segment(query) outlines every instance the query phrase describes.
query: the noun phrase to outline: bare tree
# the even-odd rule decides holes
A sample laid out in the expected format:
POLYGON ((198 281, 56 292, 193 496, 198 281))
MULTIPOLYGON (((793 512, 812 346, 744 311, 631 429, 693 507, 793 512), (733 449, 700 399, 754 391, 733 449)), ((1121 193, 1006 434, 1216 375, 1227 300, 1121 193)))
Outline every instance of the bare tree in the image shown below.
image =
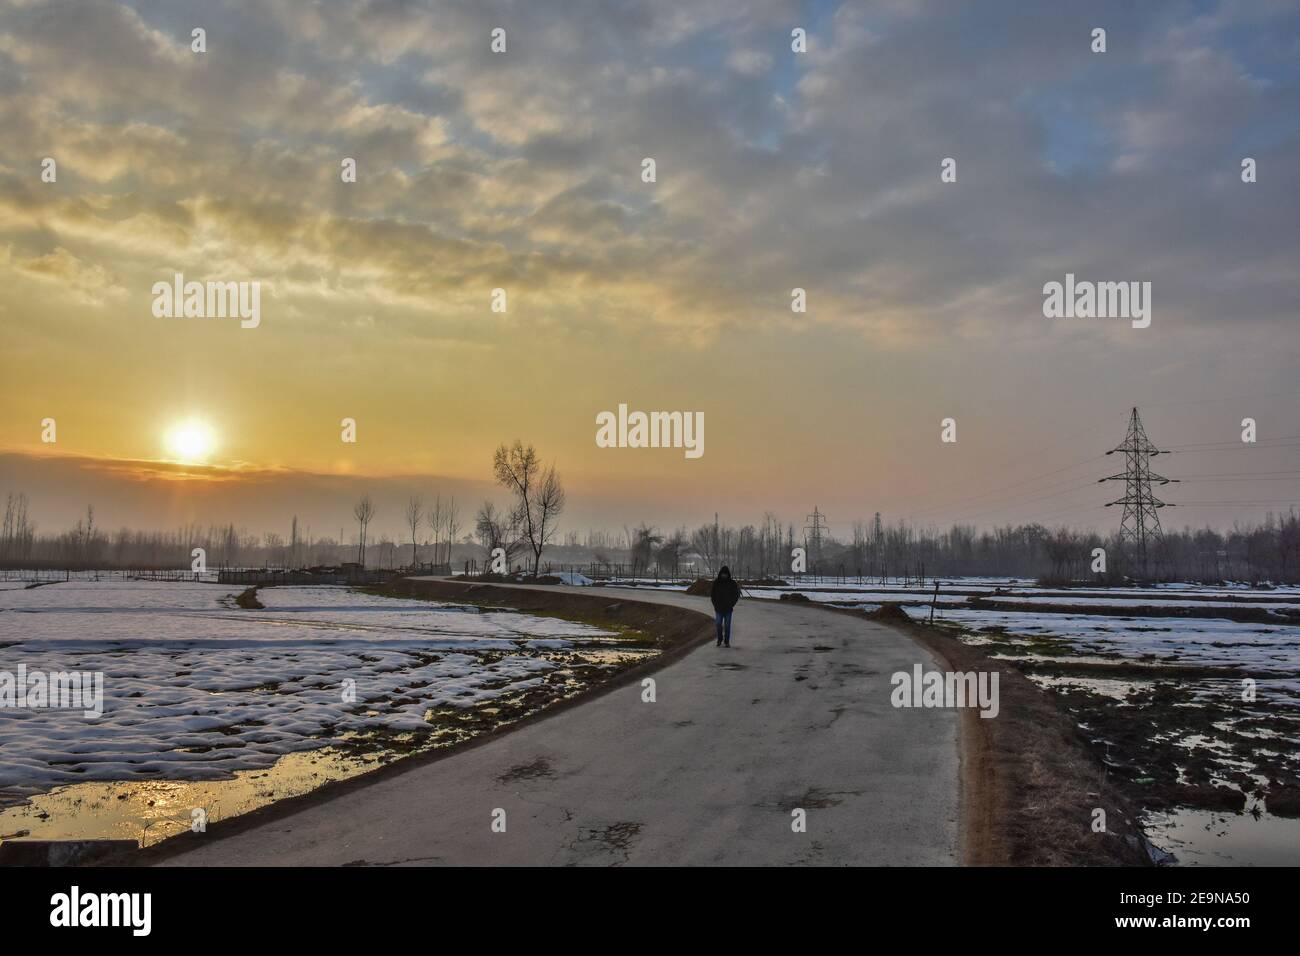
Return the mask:
POLYGON ((654 553, 664 541, 664 537, 657 533, 656 529, 643 522, 633 533, 633 541, 630 551, 634 575, 649 568, 654 553))
POLYGON ((567 497, 558 474, 552 464, 546 471, 543 477, 539 493, 536 498, 537 532, 534 548, 534 576, 537 575, 543 549, 558 531, 557 522, 564 509, 567 497))
POLYGON ((265 532, 263 538, 263 546, 266 552, 266 565, 271 566, 285 567, 284 540, 277 532, 265 532))
POLYGON ((657 569, 662 573, 676 575, 679 571, 681 556, 687 545, 686 535, 684 529, 680 529, 663 538, 663 542, 656 552, 654 558, 657 569))
POLYGON ((452 548, 460 531, 459 512, 454 497, 450 497, 446 507, 444 517, 447 536, 446 563, 450 564, 452 548))
POLYGON ((379 567, 391 569, 394 565, 394 558, 396 551, 396 544, 388 539, 385 533, 378 544, 379 554, 379 567))
POLYGON ((233 524, 229 524, 220 530, 220 540, 221 567, 232 567, 238 565, 240 556, 240 542, 238 533, 233 524))
POLYGON ((78 519, 67 539, 69 554, 68 561, 88 568, 93 563, 97 546, 97 539, 98 533, 95 527, 94 505, 88 505, 85 519, 78 519))
POLYGON ((364 568, 365 556, 367 528, 375 513, 375 508, 369 495, 367 494, 357 501, 354 507, 354 517, 359 521, 358 563, 364 568))
POLYGON ((412 549, 412 568, 417 567, 417 532, 424 518, 424 507, 422 498, 418 496, 410 496, 405 511, 406 526, 410 529, 412 549))
POLYGON ((7 495, 3 529, 0 533, 0 560, 21 560, 29 556, 35 535, 35 525, 27 518, 28 500, 26 494, 20 492, 16 494, 11 492, 7 495))
POLYGON ((517 439, 512 446, 500 445, 494 455, 494 476, 497 482, 514 493, 526 540, 533 555, 533 577, 537 576, 543 551, 556 532, 555 524, 565 505, 565 494, 559 477, 553 465, 544 468, 533 446, 524 447, 517 439))
POLYGON ((690 547, 704 559, 705 569, 710 575, 714 574, 715 567, 719 565, 719 557, 717 541, 717 530, 715 524, 707 524, 699 527, 691 534, 690 547))
POLYGON ((507 569, 510 567, 516 555, 525 545, 520 531, 521 515, 517 507, 501 512, 492 501, 485 501, 476 514, 475 533, 486 553, 485 566, 490 565, 493 552, 498 548, 503 551, 507 569))
POLYGON ((440 492, 435 497, 433 505, 426 511, 426 521, 433 534, 433 545, 435 561, 440 561, 441 549, 441 539, 444 523, 444 511, 440 492))

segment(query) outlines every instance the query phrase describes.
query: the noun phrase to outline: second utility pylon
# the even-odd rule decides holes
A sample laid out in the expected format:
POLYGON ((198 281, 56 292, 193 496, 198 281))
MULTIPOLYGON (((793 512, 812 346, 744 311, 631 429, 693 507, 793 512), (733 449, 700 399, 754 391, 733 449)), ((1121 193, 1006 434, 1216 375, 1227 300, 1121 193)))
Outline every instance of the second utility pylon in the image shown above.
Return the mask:
POLYGON ((1151 484, 1165 484, 1177 481, 1152 472, 1149 459, 1162 453, 1147 439, 1136 406, 1132 410, 1127 434, 1123 443, 1106 454, 1121 452, 1125 455, 1125 472, 1103 478, 1098 481, 1125 481, 1125 495, 1105 506, 1124 505, 1119 536, 1121 548, 1131 552, 1132 563, 1144 579, 1150 577, 1149 552, 1163 539, 1158 510, 1169 505, 1153 496, 1151 484))

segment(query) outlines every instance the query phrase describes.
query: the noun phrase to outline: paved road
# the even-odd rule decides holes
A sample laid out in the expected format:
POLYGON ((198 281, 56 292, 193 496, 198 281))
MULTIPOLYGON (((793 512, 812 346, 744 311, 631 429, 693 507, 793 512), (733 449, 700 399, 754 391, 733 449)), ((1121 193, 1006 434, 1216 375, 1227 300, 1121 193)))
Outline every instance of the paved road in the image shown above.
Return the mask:
MULTIPOLYGON (((645 704, 637 682, 470 750, 376 782, 167 860, 167 865, 410 865, 721 864, 921 865, 958 863, 958 725, 955 710, 895 709, 889 705, 890 674, 914 665, 937 666, 929 654, 900 632, 867 621, 783 603, 742 600, 731 650, 707 644, 655 674, 657 701, 645 704), (494 808, 506 810, 506 833, 493 833, 490 825, 494 808), (807 832, 793 833, 791 809, 806 809, 807 832)), ((602 593, 708 610, 707 599, 666 592, 610 588, 602 593)))

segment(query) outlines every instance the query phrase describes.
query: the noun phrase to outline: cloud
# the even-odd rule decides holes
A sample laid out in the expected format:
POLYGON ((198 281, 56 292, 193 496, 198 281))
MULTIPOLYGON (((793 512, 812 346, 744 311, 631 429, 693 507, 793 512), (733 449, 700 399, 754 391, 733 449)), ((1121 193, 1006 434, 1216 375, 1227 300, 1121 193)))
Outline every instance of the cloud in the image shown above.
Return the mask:
MULTIPOLYGON (((816 288, 815 320, 915 342, 954 326, 995 328, 1006 315, 969 313, 979 302, 1028 307, 1043 263, 1082 270, 1115 261, 1160 283, 1196 317, 1195 271, 1209 262, 1256 268, 1205 223, 1193 229, 1168 211, 1195 200, 1212 220, 1230 218, 1241 196, 1207 187, 1236 162, 1227 149, 1297 106, 1295 84, 1260 83, 1271 63, 1243 64, 1233 38, 1294 20, 1283 6, 1271 16, 1226 5, 1188 25, 1114 5, 1090 15, 1112 23, 1109 61, 1087 53, 1087 17, 1028 15, 1012 3, 956 13, 923 2, 870 10, 846 3, 810 27, 817 42, 803 58, 788 51, 789 25, 805 20, 797 6, 728 4, 688 12, 673 4, 583 5, 582 16, 537 4, 503 13, 460 2, 436 12, 388 3, 326 9, 281 3, 214 14, 200 5, 156 23, 129 6, 97 2, 11 5, 0 23, 0 46, 29 94, 4 109, 26 144, 55 142, 75 199, 65 191, 37 196, 7 181, 0 196, 31 227, 148 256, 150 244, 249 270, 330 274, 335 285, 395 303, 527 281, 534 301, 559 306, 576 284, 604 302, 651 284, 672 308, 646 310, 655 322, 714 330, 740 320, 781 322, 791 286, 816 288), (1108 168, 1072 170, 1068 186, 1049 155, 1054 132, 1024 93, 1029 83, 1044 103, 1065 103, 1112 148, 1108 168), (1137 83, 1109 99, 1071 92, 1085 75, 1107 85, 1106 70, 1122 68, 1137 83), (190 54, 185 22, 208 22, 209 54, 190 54), (344 155, 357 159, 362 182, 347 190, 337 180, 344 155), (959 159, 958 184, 940 187, 937 162, 947 155, 959 159), (509 53, 492 55, 487 35, 499 23, 509 31, 509 53), (649 154, 659 163, 659 183, 641 184, 638 163, 649 154)), ((1297 208, 1293 189, 1265 224, 1275 256, 1294 254, 1295 234, 1281 222, 1297 208)), ((1265 149, 1271 172, 1298 153, 1293 134, 1265 149)), ((1249 314, 1253 289, 1240 286, 1230 295, 1249 314)))
POLYGON ((58 287, 65 293, 83 304, 96 305, 102 303, 105 297, 125 295, 125 290, 115 283, 108 271, 101 266, 81 260, 61 246, 44 255, 17 261, 14 266, 17 272, 58 287))
POLYGON ((771 68, 773 61, 771 55, 760 50, 743 49, 735 51, 729 55, 727 63, 730 68, 746 76, 753 77, 760 75, 771 68))

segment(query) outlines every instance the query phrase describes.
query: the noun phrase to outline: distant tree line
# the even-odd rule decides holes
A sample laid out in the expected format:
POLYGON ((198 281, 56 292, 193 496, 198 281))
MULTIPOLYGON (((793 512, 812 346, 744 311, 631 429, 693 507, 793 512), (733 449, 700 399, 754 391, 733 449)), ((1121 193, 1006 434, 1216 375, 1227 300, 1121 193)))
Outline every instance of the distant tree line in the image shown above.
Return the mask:
MULTIPOLYGON (((0 529, 0 568, 121 569, 188 569, 195 549, 202 549, 207 568, 248 567, 287 569, 332 566, 355 561, 390 568, 402 567, 411 550, 399 553, 399 543, 383 533, 377 542, 370 540, 369 526, 378 510, 373 503, 353 509, 365 513, 364 530, 352 541, 329 535, 316 537, 293 515, 285 534, 269 531, 259 535, 232 525, 187 524, 171 530, 104 529, 97 524, 93 506, 66 531, 41 535, 27 515, 27 497, 20 493, 7 496, 4 524, 0 529)), ((449 563, 455 534, 460 530, 454 507, 443 504, 437 532, 417 545, 416 564, 449 563)), ((472 538, 454 541, 468 554, 472 538)))
POLYGON ((645 522, 627 532, 628 548, 595 550, 590 557, 594 564, 618 565, 631 573, 673 576, 685 573, 714 574, 723 564, 748 579, 790 579, 794 569, 794 549, 802 548, 807 574, 885 579, 906 579, 967 576, 1020 577, 1059 582, 1149 577, 1156 580, 1300 583, 1300 518, 1293 510, 1283 515, 1269 515, 1258 525, 1236 524, 1226 532, 1209 528, 1165 530, 1162 541, 1149 547, 1147 574, 1142 573, 1132 549, 1121 544, 1115 535, 1033 524, 1007 525, 983 530, 971 525, 954 525, 945 530, 898 521, 889 525, 880 519, 855 522, 847 541, 825 533, 816 541, 768 513, 759 525, 730 526, 719 522, 663 533, 645 522), (1093 572, 1095 550, 1105 552, 1105 573, 1093 572))
MULTIPOLYGON (((533 447, 517 442, 497 448, 493 463, 494 478, 511 495, 508 505, 484 500, 465 535, 455 499, 412 497, 406 505, 402 535, 370 541, 370 528, 379 511, 367 495, 354 505, 355 537, 315 536, 293 515, 286 533, 252 534, 233 525, 185 525, 170 531, 106 530, 98 523, 93 505, 66 531, 40 534, 30 516, 26 493, 8 492, 0 532, 0 568, 189 568, 195 548, 203 548, 208 567, 308 568, 352 561, 387 568, 439 565, 489 567, 494 550, 503 551, 508 569, 545 573, 546 562, 635 575, 684 576, 715 573, 724 563, 745 579, 791 578, 794 549, 802 548, 808 574, 897 580, 967 576, 1022 577, 1059 582, 1140 577, 1132 555, 1114 536, 1034 523, 984 528, 960 524, 944 529, 881 518, 854 522, 844 540, 825 532, 814 539, 768 512, 759 524, 729 525, 717 520, 689 529, 661 530, 646 522, 617 531, 568 532, 558 544, 558 520, 567 501, 555 467, 544 465, 533 447), (1106 574, 1092 571, 1095 548, 1106 550, 1106 574)), ((1223 531, 1209 528, 1168 530, 1149 553, 1149 577, 1166 580, 1300 583, 1300 518, 1294 510, 1223 531)))

